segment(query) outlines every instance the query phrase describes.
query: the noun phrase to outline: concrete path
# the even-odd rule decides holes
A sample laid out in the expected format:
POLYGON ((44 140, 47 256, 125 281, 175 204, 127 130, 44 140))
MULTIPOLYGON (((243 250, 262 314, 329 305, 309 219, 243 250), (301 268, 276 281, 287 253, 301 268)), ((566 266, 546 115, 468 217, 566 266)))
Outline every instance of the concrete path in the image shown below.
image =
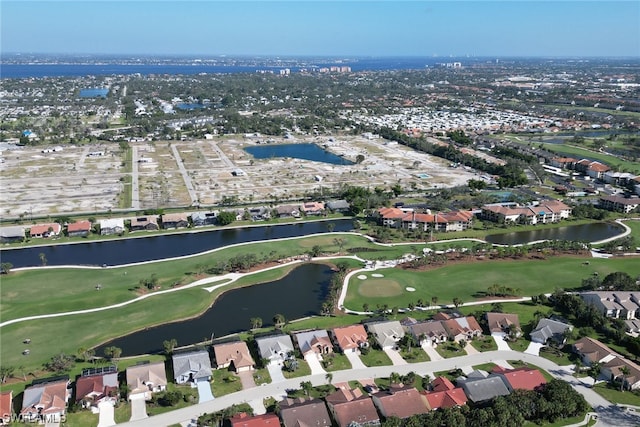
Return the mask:
POLYGON ((110 402, 103 401, 98 404, 99 414, 99 422, 97 427, 109 427, 115 425, 114 410, 114 405, 110 402))
MULTIPOLYGON (((446 359, 441 361, 423 362, 398 366, 381 366, 364 369, 351 369, 333 372, 333 382, 342 382, 367 378, 388 377, 393 371, 405 376, 409 371, 420 372, 435 372, 446 371, 463 366, 472 366, 492 362, 496 360, 520 360, 524 362, 533 364, 548 371, 552 376, 566 381, 582 394, 590 405, 598 410, 600 420, 604 416, 613 421, 608 425, 638 425, 640 421, 640 415, 636 414, 637 418, 632 418, 636 424, 624 423, 617 409, 612 410, 610 403, 572 376, 572 374, 551 361, 541 357, 514 351, 491 351, 482 353, 446 359)), ((142 420, 120 424, 124 426, 137 427, 152 427, 175 424, 195 418, 203 413, 214 412, 235 404, 285 393, 287 389, 298 388, 301 381, 311 381, 314 386, 327 384, 324 374, 296 378, 251 389, 219 397, 212 401, 179 409, 142 420)))
POLYGON ((312 354, 307 354, 304 358, 307 362, 311 370, 312 375, 326 374, 326 372, 323 368, 318 357, 315 353, 310 353, 312 354))
POLYGON ((495 360, 494 363, 499 366, 506 369, 514 369, 512 365, 511 365, 505 360, 495 360))
POLYGON ((245 371, 237 374, 241 381, 243 390, 244 390, 257 387, 256 386, 255 381, 253 377, 253 371, 245 371))
POLYGON ((197 382, 197 387, 198 391, 199 399, 198 403, 202 403, 210 401, 214 399, 209 381, 203 380, 197 382))
POLYGON ((391 349, 384 349, 384 352, 388 355, 392 362, 393 366, 404 365, 408 363, 402 358, 402 357, 397 350, 391 349))
POLYGON ((285 381, 286 379, 283 374, 282 369, 280 362, 277 362, 273 361, 267 365, 267 368, 271 378, 272 382, 273 383, 285 381))
POLYGON ((527 348, 524 352, 533 355, 538 356, 539 354, 540 349, 545 346, 543 344, 531 342, 527 348))
POLYGON ((357 353, 347 352, 345 354, 352 366, 352 369, 366 369, 366 367, 357 353))
POLYGON ((422 349, 426 352, 429 357, 431 361, 437 361, 445 359, 437 352, 435 348, 428 344, 424 342, 421 346, 422 349))
POLYGON ((149 418, 146 411, 146 401, 143 393, 137 393, 139 394, 134 394, 130 396, 131 408, 131 413, 130 422, 138 421, 149 418))
POLYGON ((492 336, 497 346, 498 350, 503 350, 508 351, 512 349, 508 345, 507 341, 505 341, 503 336, 501 335, 496 334, 492 334, 492 336))

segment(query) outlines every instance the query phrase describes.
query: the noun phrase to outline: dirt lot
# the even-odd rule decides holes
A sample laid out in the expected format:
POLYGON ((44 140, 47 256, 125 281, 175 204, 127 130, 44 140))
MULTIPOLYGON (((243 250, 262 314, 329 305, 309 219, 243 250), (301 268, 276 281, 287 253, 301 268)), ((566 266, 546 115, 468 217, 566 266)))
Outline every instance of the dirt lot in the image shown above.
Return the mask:
MULTIPOLYGON (((238 135, 206 140, 175 142, 161 141, 150 143, 135 144, 136 161, 131 173, 138 184, 140 207, 187 206, 197 203, 208 205, 218 203, 223 196, 236 196, 243 202, 271 202, 292 197, 302 197, 305 193, 338 188, 344 184, 372 187, 379 186, 386 187, 399 183, 403 188, 421 190, 462 185, 477 175, 469 171, 451 168, 446 161, 379 139, 368 139, 359 136, 337 137, 318 136, 314 137, 272 138, 276 144, 314 142, 333 153, 354 161, 359 154, 364 156, 362 163, 347 166, 335 165, 290 158, 255 159, 244 151, 244 147, 256 144, 265 138, 248 138, 238 135), (237 169, 244 170, 246 176, 235 176, 231 173, 237 169), (428 177, 419 178, 418 173, 428 177)), ((5 162, 0 164, 3 190, 0 194, 4 217, 81 212, 116 210, 123 192, 126 172, 116 144, 86 147, 64 146, 62 151, 42 153, 49 147, 24 147, 2 152, 5 162), (96 152, 105 152, 101 155, 90 155, 96 152)))

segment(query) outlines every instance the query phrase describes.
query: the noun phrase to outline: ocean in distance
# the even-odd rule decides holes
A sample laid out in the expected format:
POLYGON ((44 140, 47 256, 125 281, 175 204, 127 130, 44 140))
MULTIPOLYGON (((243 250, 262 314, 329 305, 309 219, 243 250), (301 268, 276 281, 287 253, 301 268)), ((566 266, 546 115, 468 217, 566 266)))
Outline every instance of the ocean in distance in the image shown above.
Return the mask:
POLYGON ((145 75, 154 74, 163 75, 161 74, 175 75, 182 74, 189 75, 205 73, 209 74, 252 73, 263 71, 272 71, 277 74, 280 69, 289 68, 293 74, 303 69, 311 70, 325 67, 338 66, 346 66, 351 67, 352 72, 365 71, 400 70, 421 69, 432 66, 439 62, 448 62, 454 60, 449 58, 422 58, 418 57, 402 58, 386 58, 366 58, 328 62, 317 62, 303 66, 293 66, 286 63, 275 65, 271 62, 262 65, 258 64, 246 65, 233 65, 211 64, 194 62, 187 64, 160 64, 156 63, 124 64, 119 64, 115 62, 90 64, 84 63, 6 63, 2 64, 1 78, 75 77, 93 75, 123 75, 140 74, 145 75))

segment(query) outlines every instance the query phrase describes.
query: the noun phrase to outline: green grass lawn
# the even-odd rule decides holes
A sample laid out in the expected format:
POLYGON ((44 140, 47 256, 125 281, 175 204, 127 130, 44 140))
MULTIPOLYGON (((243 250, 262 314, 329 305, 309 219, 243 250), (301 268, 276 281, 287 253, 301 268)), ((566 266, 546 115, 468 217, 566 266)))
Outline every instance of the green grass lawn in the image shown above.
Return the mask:
MULTIPOLYGON (((640 173, 640 163, 629 161, 606 154, 579 147, 574 145, 564 144, 544 143, 543 141, 544 148, 555 153, 581 158, 585 157, 599 161, 613 168, 617 167, 621 170, 627 171, 633 173, 640 173)), ((537 141, 535 144, 539 144, 537 141)))
POLYGON ((629 391, 621 392, 618 387, 613 387, 607 383, 598 383, 594 388, 595 391, 610 402, 618 404, 625 404, 637 406, 640 406, 640 391, 635 391, 633 392, 629 391))
POLYGON ((495 341, 492 336, 483 335, 483 336, 470 341, 470 344, 477 350, 481 352, 497 350, 497 345, 495 341))
POLYGON ((332 353, 323 357, 322 365, 327 372, 339 371, 340 370, 351 369, 352 365, 348 359, 344 354, 332 353))
POLYGON ((355 310, 361 310, 364 303, 374 308, 378 305, 405 307, 419 299, 430 302, 432 297, 438 297, 438 304, 451 304, 454 297, 461 298, 463 302, 468 302, 484 296, 483 292, 492 284, 517 285, 523 296, 527 296, 553 292, 557 288, 580 286, 580 281, 596 272, 602 277, 612 272, 625 271, 634 277, 640 274, 640 264, 633 260, 620 258, 604 259, 589 259, 589 265, 583 264, 583 258, 570 256, 558 256, 540 260, 489 260, 459 264, 452 264, 426 271, 406 270, 395 268, 377 270, 384 278, 373 278, 368 276, 363 281, 356 276, 351 277, 345 303, 346 307, 355 310), (407 287, 415 288, 413 292, 406 291, 407 287))
POLYGON ((431 360, 423 349, 419 347, 415 347, 408 351, 404 350, 400 350, 400 354, 404 360, 410 363, 426 362, 431 360))
POLYGON ((271 378, 269 372, 267 368, 263 368, 259 369, 254 369, 253 374, 254 381, 258 387, 259 385, 271 383, 271 378))
POLYGON ((530 341, 526 339, 521 337, 515 341, 508 341, 508 344, 511 349, 515 351, 524 352, 528 347, 531 342, 530 341))
POLYGON ((375 349, 370 349, 367 354, 361 354, 360 357, 364 365, 368 367, 393 365, 388 356, 384 351, 375 349))
POLYGON ((131 417, 131 406, 129 402, 120 402, 119 406, 116 406, 114 413, 114 418, 116 423, 123 423, 128 421, 131 417))
POLYGON ((211 387, 214 397, 219 397, 228 394, 240 391, 242 390, 242 384, 240 378, 232 372, 225 369, 217 369, 213 371, 211 387))
POLYGON ((436 347, 436 350, 442 357, 447 358, 463 356, 467 354, 457 343, 449 342, 444 343, 440 344, 436 347))
POLYGON ((98 424, 99 418, 99 414, 93 414, 90 410, 86 409, 86 410, 83 409, 76 412, 67 412, 66 421, 64 424, 67 427, 78 427, 93 426, 98 424))
POLYGON ((311 370, 306 360, 298 358, 298 369, 292 372, 285 370, 282 371, 285 378, 288 379, 311 375, 311 370))
POLYGON ((559 350, 551 347, 544 347, 540 349, 539 355, 555 363, 560 366, 570 365, 574 363, 570 353, 563 350, 559 350))
POLYGON ((483 370, 487 372, 491 373, 492 371, 497 365, 493 363, 489 362, 489 363, 480 364, 478 365, 474 365, 472 368, 475 370, 483 370))

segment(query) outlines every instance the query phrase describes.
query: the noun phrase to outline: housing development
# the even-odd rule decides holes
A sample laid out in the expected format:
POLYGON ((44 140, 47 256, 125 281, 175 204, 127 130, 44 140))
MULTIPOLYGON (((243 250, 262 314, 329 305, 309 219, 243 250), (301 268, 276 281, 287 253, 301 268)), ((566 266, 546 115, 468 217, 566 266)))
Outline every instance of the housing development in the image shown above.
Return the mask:
POLYGON ((580 425, 631 426, 640 424, 640 69, 638 59, 597 59, 449 58, 401 67, 369 59, 333 58, 168 58, 67 58, 64 64, 48 57, 9 55, 2 59, 9 76, 0 78, 1 273, 0 366, 0 425, 28 422, 66 426, 447 426, 580 425), (51 75, 19 73, 36 63, 51 75), (100 73, 100 66, 129 71, 100 73), (66 67, 91 70, 67 75, 66 67))

